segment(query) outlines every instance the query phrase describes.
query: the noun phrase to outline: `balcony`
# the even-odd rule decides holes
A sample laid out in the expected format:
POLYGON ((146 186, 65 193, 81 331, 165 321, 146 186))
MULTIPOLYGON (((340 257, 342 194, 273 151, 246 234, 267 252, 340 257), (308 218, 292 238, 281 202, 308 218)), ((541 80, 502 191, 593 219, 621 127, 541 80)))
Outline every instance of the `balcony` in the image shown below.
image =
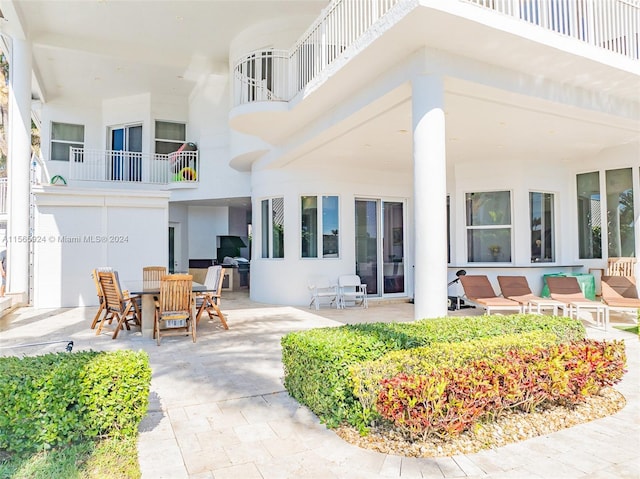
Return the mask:
MULTIPOLYGON (((348 0, 334 0, 289 51, 264 50, 250 53, 234 62, 233 102, 235 107, 255 102, 287 102, 292 100, 312 82, 321 79, 323 72, 388 15, 394 9, 410 10, 415 2, 411 0, 366 0, 355 2, 348 0)), ((514 18, 539 27, 634 60, 640 59, 640 0, 456 0, 461 3, 472 5, 514 18)))
POLYGON ((166 154, 148 154, 124 151, 71 148, 70 155, 68 179, 73 180, 118 183, 165 185, 172 187, 194 187, 198 185, 199 179, 199 158, 198 151, 183 151, 166 154))

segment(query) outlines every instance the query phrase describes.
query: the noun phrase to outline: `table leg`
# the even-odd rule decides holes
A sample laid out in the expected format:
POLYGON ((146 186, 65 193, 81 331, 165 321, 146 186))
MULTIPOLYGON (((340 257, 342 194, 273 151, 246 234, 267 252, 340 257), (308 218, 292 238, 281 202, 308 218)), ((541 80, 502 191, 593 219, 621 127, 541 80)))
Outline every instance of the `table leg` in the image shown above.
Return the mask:
POLYGON ((153 338, 154 321, 155 311, 155 302, 153 294, 143 294, 142 297, 142 322, 141 329, 143 338, 153 338))

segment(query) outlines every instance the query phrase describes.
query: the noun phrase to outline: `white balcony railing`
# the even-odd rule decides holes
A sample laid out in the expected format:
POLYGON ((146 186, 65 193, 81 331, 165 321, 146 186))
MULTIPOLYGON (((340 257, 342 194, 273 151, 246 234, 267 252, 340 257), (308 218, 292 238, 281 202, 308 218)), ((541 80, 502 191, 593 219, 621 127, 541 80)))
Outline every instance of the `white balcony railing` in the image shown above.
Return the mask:
POLYGON ((184 151, 167 154, 145 154, 141 153, 111 150, 100 150, 76 148, 70 148, 69 179, 76 180, 159 184, 184 183, 197 183, 199 174, 198 151, 184 151))
MULTIPOLYGON (((396 5, 411 0, 334 0, 289 51, 268 50, 253 52, 241 58, 234 64, 234 106, 259 101, 290 101, 396 5)), ((461 2, 474 4, 579 40, 635 60, 640 59, 640 0, 457 0, 461 2)))

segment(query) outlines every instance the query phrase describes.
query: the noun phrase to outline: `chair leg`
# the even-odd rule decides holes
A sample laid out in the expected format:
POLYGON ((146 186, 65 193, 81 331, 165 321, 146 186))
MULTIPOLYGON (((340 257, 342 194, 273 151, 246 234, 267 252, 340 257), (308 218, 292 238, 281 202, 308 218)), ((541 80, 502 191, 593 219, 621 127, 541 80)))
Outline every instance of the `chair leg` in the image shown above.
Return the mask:
POLYGON ((117 323, 113 334, 112 339, 117 339, 118 334, 121 329, 123 329, 123 322, 125 322, 126 317, 125 315, 121 315, 117 313, 113 313, 118 317, 118 321, 117 323))
POLYGON ((224 328, 224 329, 228 330, 229 328, 224 315, 219 308, 215 301, 213 301, 212 304, 213 307, 216 311, 218 317, 222 324, 224 328))
POLYGON ((93 320, 91 325, 91 329, 95 329, 96 326, 105 308, 104 307, 104 302, 101 301, 99 308, 93 320))
POLYGON ((159 325, 159 318, 157 310, 154 317, 154 336, 157 342, 157 345, 160 346, 161 338, 160 330, 159 325))

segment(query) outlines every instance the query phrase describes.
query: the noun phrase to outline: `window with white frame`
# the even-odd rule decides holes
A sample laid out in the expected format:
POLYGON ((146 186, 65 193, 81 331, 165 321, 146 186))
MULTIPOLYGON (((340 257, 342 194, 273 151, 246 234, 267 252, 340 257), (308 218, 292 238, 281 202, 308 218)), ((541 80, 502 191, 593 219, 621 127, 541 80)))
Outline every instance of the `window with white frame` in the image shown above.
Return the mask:
POLYGON ((284 198, 280 197, 266 199, 261 201, 261 253, 262 258, 284 258, 284 198))
POLYGON ((511 262, 511 236, 512 232, 511 215, 511 193, 507 191, 495 191, 493 192, 481 192, 467 193, 465 198, 466 206, 467 254, 468 262, 511 262))
POLYGON ((577 175, 577 205, 578 223, 579 259, 587 259, 602 258, 601 229, 601 217, 602 215, 600 193, 600 181, 599 172, 592 172, 577 175))
POLYGON ((605 181, 607 200, 608 250, 607 251, 608 257, 635 257, 635 232, 634 225, 635 221, 632 176, 632 168, 624 168, 620 169, 610 170, 605 171, 605 181))
POLYGON ((550 193, 534 192, 529 192, 529 198, 530 220, 531 262, 551 262, 555 261, 554 241, 554 194, 550 193))
POLYGON ((339 203, 338 196, 301 196, 301 258, 317 258, 321 250, 321 258, 339 258, 339 203))
POLYGON ((186 126, 184 123, 165 121, 155 120, 155 153, 160 154, 168 154, 176 151, 186 142, 186 126))
POLYGON ((69 161, 71 147, 80 148, 84 148, 84 125, 52 122, 51 127, 51 144, 50 159, 56 161, 69 161))

